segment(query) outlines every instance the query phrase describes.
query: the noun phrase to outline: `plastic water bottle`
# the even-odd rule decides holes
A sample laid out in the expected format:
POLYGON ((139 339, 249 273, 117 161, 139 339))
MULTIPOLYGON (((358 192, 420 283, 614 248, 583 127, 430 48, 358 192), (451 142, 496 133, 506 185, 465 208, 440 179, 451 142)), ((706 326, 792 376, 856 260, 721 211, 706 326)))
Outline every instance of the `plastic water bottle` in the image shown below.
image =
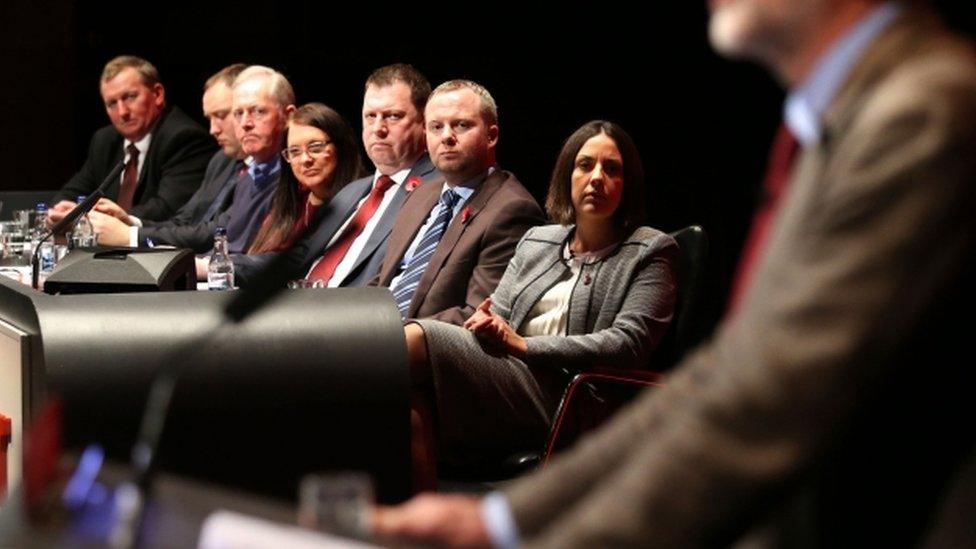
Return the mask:
POLYGON ((212 290, 222 291, 234 289, 234 266, 228 253, 227 246, 228 246, 226 228, 222 227, 217 227, 215 231, 214 244, 210 259, 208 270, 208 288, 212 290))
POLYGON ((25 246, 23 253, 25 258, 29 260, 33 257, 33 252, 40 243, 40 238, 46 231, 46 224, 48 209, 47 203, 43 202, 38 202, 35 207, 35 216, 33 224, 30 230, 29 246, 25 246))
MULTIPOLYGON (((71 248, 86 247, 94 247, 96 244, 96 236, 92 225, 86 213, 78 218, 75 222, 72 232, 68 241, 71 248)), ((77 197, 77 204, 82 203, 86 197, 82 195, 77 197)))

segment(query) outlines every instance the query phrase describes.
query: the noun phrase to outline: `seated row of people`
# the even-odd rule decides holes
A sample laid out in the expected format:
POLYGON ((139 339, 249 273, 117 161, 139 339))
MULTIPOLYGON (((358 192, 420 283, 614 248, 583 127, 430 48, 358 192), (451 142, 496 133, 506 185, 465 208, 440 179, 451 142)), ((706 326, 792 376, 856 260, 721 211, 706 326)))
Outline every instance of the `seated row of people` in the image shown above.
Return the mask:
MULTIPOLYGON (((362 143, 376 170, 366 177, 351 126, 335 111, 319 102, 294 106, 294 92, 283 75, 267 67, 234 65, 213 76, 205 88, 204 109, 221 149, 211 160, 202 185, 192 199, 169 221, 144 220, 112 200, 102 200, 91 217, 101 244, 170 244, 205 252, 215 226, 226 226, 239 284, 244 285, 282 253, 288 270, 333 286, 388 286, 403 319, 420 319, 405 326, 413 383, 414 460, 418 487, 432 486, 435 453, 454 464, 511 451, 543 440, 568 373, 602 360, 635 368, 645 363, 666 329, 673 311, 675 241, 659 231, 641 226, 644 204, 643 171, 635 144, 617 124, 599 121, 587 123, 566 141, 553 173, 546 205, 553 226, 543 226, 542 210, 518 180, 496 163, 499 126, 496 103, 486 88, 467 80, 451 80, 434 89, 413 66, 398 64, 375 70, 365 82, 362 117, 362 143)), ((198 274, 205 276, 208 260, 198 259, 198 274)))

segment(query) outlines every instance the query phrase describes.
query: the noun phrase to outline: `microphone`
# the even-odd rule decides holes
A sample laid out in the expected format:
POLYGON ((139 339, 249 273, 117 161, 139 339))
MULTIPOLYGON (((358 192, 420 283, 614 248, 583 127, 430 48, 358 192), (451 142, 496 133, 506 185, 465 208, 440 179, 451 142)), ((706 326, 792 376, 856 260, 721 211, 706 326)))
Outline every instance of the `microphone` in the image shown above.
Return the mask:
POLYGON ((42 234, 38 242, 38 246, 33 250, 32 259, 32 288, 38 289, 39 283, 39 256, 40 244, 55 234, 59 233, 72 224, 77 218, 91 210, 95 203, 104 196, 104 192, 112 182, 118 179, 126 164, 126 156, 122 161, 114 167, 102 182, 85 200, 78 204, 60 220, 42 234))

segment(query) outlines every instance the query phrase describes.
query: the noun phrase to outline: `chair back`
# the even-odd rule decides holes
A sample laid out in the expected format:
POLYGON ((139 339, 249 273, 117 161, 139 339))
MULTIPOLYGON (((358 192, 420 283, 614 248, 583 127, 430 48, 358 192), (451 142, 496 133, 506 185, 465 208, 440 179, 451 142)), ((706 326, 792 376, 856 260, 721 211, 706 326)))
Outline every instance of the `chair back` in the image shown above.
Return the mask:
POLYGON ((701 298, 703 291, 708 252, 708 238, 703 228, 698 225, 692 225, 668 234, 676 240, 679 247, 679 257, 676 276, 677 290, 673 319, 667 334, 655 354, 651 365, 652 369, 662 371, 669 368, 679 361, 688 350, 698 342, 700 334, 701 298))

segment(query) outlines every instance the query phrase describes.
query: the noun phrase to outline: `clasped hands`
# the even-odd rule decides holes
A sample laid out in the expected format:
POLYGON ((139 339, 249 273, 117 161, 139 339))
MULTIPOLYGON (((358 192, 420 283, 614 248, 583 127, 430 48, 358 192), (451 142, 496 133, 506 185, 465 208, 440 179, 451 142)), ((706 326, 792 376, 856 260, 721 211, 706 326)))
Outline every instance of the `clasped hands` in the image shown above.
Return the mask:
MULTIPOLYGON (((98 243, 102 245, 114 245, 125 246, 129 244, 129 227, 131 222, 127 213, 117 204, 111 200, 102 197, 95 205, 88 216, 98 237, 98 243)), ((48 212, 48 224, 52 225, 60 220, 77 205, 74 201, 64 200, 54 205, 48 212)))
POLYGON ((526 339, 520 335, 510 326, 506 320, 490 310, 492 297, 488 297, 480 304, 472 315, 465 321, 463 326, 477 336, 480 340, 516 357, 524 357, 527 351, 526 339))

